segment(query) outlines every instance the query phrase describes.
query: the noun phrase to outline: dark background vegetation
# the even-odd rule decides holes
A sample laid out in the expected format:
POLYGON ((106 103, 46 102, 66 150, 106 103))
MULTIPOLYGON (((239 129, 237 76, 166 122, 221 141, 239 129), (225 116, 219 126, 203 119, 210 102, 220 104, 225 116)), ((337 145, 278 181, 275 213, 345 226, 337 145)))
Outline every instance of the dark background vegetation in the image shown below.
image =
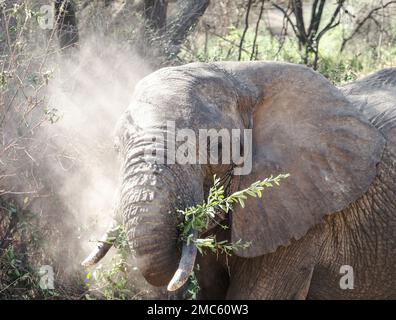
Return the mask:
POLYGON ((161 67, 197 61, 241 60, 272 60, 305 64, 319 71, 336 85, 354 80, 375 70, 396 65, 396 1, 386 0, 178 0, 84 0, 28 0, 22 1, 0 0, 0 299, 122 299, 167 298, 163 290, 150 287, 141 279, 133 263, 126 258, 125 243, 120 242, 118 253, 93 272, 84 270, 77 264, 87 252, 83 244, 93 239, 89 235, 94 228, 99 233, 103 228, 101 217, 110 215, 112 191, 117 170, 110 150, 112 129, 117 118, 128 103, 129 92, 142 76, 161 67), (62 115, 62 109, 53 103, 51 96, 58 96, 66 85, 69 96, 62 101, 76 97, 76 107, 67 121, 62 115), (55 273, 55 290, 41 290, 37 269, 42 265, 52 265, 55 273), (49 28, 46 13, 41 9, 44 4, 53 8, 54 18, 49 28), (104 180, 99 198, 90 198, 104 180), (94 210, 104 211, 97 215, 89 212, 94 210), (102 98, 93 102, 95 95, 102 98), (63 79, 62 86, 56 80, 63 79))

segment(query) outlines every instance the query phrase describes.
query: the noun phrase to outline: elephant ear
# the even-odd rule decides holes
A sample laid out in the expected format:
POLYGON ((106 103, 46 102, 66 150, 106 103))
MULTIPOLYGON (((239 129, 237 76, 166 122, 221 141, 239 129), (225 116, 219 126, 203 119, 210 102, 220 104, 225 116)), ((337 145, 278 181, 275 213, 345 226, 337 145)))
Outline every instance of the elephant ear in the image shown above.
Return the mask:
POLYGON ((289 65, 277 66, 276 78, 270 81, 267 73, 264 83, 260 84, 260 69, 252 70, 252 77, 243 73, 242 78, 246 81, 253 81, 262 93, 252 115, 253 121, 252 172, 248 175, 240 177, 239 190, 247 187, 257 180, 282 173, 289 173, 290 177, 282 181, 279 187, 265 189, 262 198, 247 197, 245 208, 237 207, 232 215, 232 241, 242 240, 252 242, 249 248, 236 251, 237 256, 254 257, 275 251, 278 247, 288 245, 292 239, 298 239, 305 235, 309 228, 321 222, 324 216, 341 210, 357 199, 366 191, 376 175, 376 166, 380 159, 384 146, 384 140, 381 134, 370 124, 366 121, 337 88, 319 74, 306 68, 289 65))

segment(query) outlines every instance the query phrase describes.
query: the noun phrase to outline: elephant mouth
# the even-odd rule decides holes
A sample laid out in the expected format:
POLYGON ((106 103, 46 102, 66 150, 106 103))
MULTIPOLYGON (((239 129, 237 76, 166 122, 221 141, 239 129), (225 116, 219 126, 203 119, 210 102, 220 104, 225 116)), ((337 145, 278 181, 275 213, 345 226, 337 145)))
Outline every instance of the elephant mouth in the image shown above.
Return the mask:
POLYGON ((188 281, 189 277, 193 271, 195 263, 197 253, 197 249, 195 245, 195 241, 197 238, 197 231, 193 230, 188 236, 189 241, 184 243, 183 245, 181 258, 179 263, 178 268, 172 278, 167 287, 167 291, 175 291, 180 288, 188 281))

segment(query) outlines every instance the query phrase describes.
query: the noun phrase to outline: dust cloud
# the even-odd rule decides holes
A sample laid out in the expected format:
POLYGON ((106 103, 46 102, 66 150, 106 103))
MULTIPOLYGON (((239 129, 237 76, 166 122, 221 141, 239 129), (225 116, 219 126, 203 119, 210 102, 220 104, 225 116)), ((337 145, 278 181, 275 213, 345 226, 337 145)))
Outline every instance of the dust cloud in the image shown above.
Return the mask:
POLYGON ((52 183, 57 185, 57 193, 73 217, 73 222, 78 231, 78 239, 67 239, 67 241, 77 241, 81 251, 75 255, 77 261, 72 262, 77 264, 86 253, 95 246, 94 240, 99 239, 111 221, 115 194, 118 186, 119 164, 113 145, 113 135, 116 122, 128 105, 136 83, 144 76, 150 73, 150 69, 134 52, 121 50, 116 43, 106 40, 100 41, 96 39, 84 44, 77 52, 59 57, 54 63, 53 76, 49 83, 48 94, 48 113, 53 124, 46 126, 46 133, 52 144, 56 145, 57 152, 52 157, 50 171, 57 180, 52 183))
MULTIPOLYGON (((4 114, 0 134, 3 148, 0 152, 0 196, 11 203, 17 203, 23 214, 31 211, 38 220, 35 227, 20 220, 18 225, 29 228, 28 234, 20 228, 19 234, 25 233, 24 240, 17 235, 1 242, 2 246, 12 245, 35 269, 47 264, 54 267, 56 285, 74 286, 74 276, 86 273, 80 263, 97 244, 113 218, 113 208, 118 185, 120 162, 114 148, 114 131, 118 120, 129 104, 136 84, 139 80, 153 71, 143 59, 136 54, 131 46, 112 38, 96 35, 83 41, 80 46, 63 53, 49 53, 37 43, 27 48, 30 55, 39 58, 27 61, 26 65, 40 69, 36 74, 41 77, 40 72, 46 74, 47 82, 37 95, 37 83, 34 87, 29 79, 24 87, 10 86, 9 96, 2 96, 10 101, 9 112, 4 114), (32 236, 42 236, 44 240, 37 248, 35 241, 30 241, 32 236)), ((147 290, 147 285, 136 271, 132 281, 137 289, 147 290)), ((7 234, 7 229, 10 225, 0 225, 0 237, 7 234)), ((106 265, 114 253, 113 248, 102 263, 106 265)), ((29 76, 26 70, 23 75, 29 76)))

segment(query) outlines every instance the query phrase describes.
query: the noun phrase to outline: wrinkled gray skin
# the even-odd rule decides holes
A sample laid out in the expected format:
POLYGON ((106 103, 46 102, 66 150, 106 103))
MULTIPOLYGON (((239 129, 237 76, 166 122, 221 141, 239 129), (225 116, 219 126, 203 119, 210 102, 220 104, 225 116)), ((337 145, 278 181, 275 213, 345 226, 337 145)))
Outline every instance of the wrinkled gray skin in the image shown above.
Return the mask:
POLYGON ((123 161, 120 201, 117 211, 127 232, 130 246, 137 259, 139 268, 148 282, 157 286, 166 286, 177 268, 180 258, 177 224, 182 220, 175 210, 203 202, 215 173, 223 178, 229 190, 238 190, 270 175, 287 172, 292 175, 278 188, 268 189, 262 199, 248 199, 245 209, 237 208, 228 219, 230 229, 225 231, 214 230, 219 239, 253 241, 250 248, 235 252, 234 256, 227 259, 208 254, 197 258, 200 269, 201 298, 254 299, 396 299, 396 133, 396 69, 382 70, 364 79, 337 89, 320 75, 306 67, 289 64, 258 62, 241 63, 226 62, 210 64, 196 63, 178 67, 164 68, 143 79, 136 88, 132 103, 119 123, 117 141, 123 161), (253 129, 253 170, 249 175, 238 177, 230 175, 231 165, 158 165, 151 162, 156 158, 143 152, 160 146, 148 138, 155 132, 162 132, 168 120, 175 121, 178 128, 191 128, 196 132, 201 128, 253 129), (354 271, 354 289, 342 290, 339 286, 341 265, 351 265, 354 271))

